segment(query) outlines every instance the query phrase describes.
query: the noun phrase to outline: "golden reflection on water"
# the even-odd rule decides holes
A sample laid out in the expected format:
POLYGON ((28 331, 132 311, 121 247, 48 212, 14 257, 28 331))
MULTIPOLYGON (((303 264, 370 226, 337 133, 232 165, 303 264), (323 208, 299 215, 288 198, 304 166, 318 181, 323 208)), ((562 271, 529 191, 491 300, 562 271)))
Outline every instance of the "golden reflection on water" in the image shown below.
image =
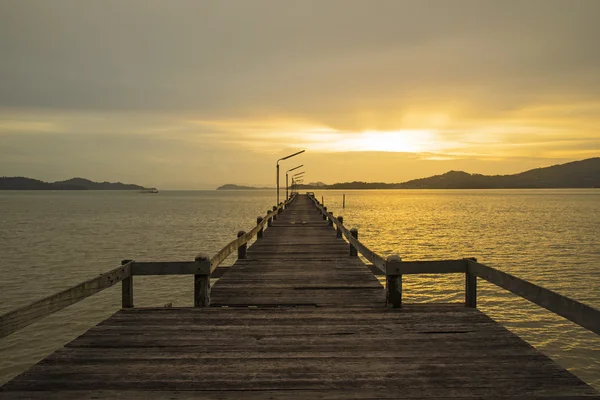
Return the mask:
MULTIPOLYGON (((600 250, 600 189, 577 190, 490 190, 314 191, 317 198, 323 197, 328 210, 343 216, 345 226, 359 228, 359 239, 372 250, 383 256, 398 254, 404 260, 448 259, 475 257, 482 263, 502 270, 600 309, 600 276, 598 269, 600 250), (346 194, 346 208, 342 208, 342 195, 346 194)), ((480 279, 478 283, 478 308, 587 382, 600 389, 600 337, 538 306, 480 279)), ((403 302, 464 302, 464 276, 460 274, 438 275, 412 275, 403 277, 403 302)))

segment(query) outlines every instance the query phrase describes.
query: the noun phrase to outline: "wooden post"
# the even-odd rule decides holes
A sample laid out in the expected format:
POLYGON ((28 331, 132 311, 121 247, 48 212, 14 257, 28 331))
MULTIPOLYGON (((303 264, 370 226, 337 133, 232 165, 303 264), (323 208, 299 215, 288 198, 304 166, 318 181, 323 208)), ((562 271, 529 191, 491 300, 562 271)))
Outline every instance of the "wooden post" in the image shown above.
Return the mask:
POLYGON ((322 199, 321 204, 324 205, 325 203, 324 202, 324 198, 322 195, 322 199))
MULTIPOLYGON (((247 243, 245 243, 238 247, 238 259, 245 259, 246 257, 247 243)), ((242 230, 240 230, 237 235, 238 239, 246 234, 246 232, 242 230)))
POLYGON ((331 213, 331 217, 328 217, 328 226, 333 226, 333 213, 331 213))
MULTIPOLYGON (((350 242, 350 256, 357 256, 357 250, 350 242)), ((358 229, 356 228, 352 228, 350 231, 352 237, 358 239, 358 229)))
MULTIPOLYGON (((277 214, 279 214, 283 212, 283 207, 282 207, 278 209, 277 214)), ((282 203, 278 204, 281 206, 284 204, 282 203)))
MULTIPOLYGON (((340 227, 338 227, 337 230, 336 237, 338 238, 342 238, 342 231, 340 227)), ((343 225, 343 218, 342 216, 338 216, 337 218, 341 225, 342 223, 343 225)))
POLYGON ((327 207, 323 207, 323 211, 324 209, 322 216, 323 220, 326 220, 327 218, 327 207))
POLYGON ((343 208, 345 208, 345 194, 343 194, 343 208))
POLYGON ((277 206, 273 206, 272 210, 273 212, 273 216, 272 218, 274 222, 277 218, 277 206))
MULTIPOLYGON (((122 280, 122 308, 134 308, 133 301, 133 275, 122 280)), ((133 260, 122 260, 120 265, 125 265, 133 260)))
MULTIPOLYGON (((194 274, 194 307, 208 307, 210 304, 210 275, 201 274, 194 274)), ((207 254, 199 253, 195 258, 195 262, 199 264, 204 264, 208 263, 209 271, 210 269, 210 258, 207 254)))
POLYGON ((477 308, 477 276, 469 272, 469 267, 467 259, 472 261, 477 262, 477 259, 473 257, 474 258, 468 258, 464 261, 467 263, 467 271, 465 275, 465 307, 477 308))
MULTIPOLYGON (((402 308, 402 275, 390 275, 386 272, 386 305, 395 308, 402 308)), ((387 258, 386 263, 386 271, 390 271, 392 269, 387 267, 392 264, 401 263, 401 258, 396 255, 392 255, 387 258)))
MULTIPOLYGON (((264 228, 262 226, 259 231, 257 233, 257 239, 261 239, 263 236, 263 232, 264 228)), ((257 225, 261 224, 263 220, 264 219, 260 216, 258 217, 257 218, 257 225)))
POLYGON ((267 222, 267 226, 270 227, 272 226, 272 217, 269 217, 269 213, 272 211, 268 210, 267 211, 267 218, 268 218, 267 222))

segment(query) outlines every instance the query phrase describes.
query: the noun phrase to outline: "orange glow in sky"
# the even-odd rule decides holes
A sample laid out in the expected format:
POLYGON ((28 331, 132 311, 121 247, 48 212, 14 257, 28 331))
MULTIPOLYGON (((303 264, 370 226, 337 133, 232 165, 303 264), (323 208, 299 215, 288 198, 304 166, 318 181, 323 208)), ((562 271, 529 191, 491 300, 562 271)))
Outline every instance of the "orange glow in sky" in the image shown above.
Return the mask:
POLYGON ((353 152, 366 151, 389 152, 415 152, 438 151, 440 146, 436 142, 434 133, 427 130, 399 130, 397 131, 365 131, 357 133, 341 133, 324 135, 311 142, 308 142, 304 145, 309 149, 326 152, 353 152))

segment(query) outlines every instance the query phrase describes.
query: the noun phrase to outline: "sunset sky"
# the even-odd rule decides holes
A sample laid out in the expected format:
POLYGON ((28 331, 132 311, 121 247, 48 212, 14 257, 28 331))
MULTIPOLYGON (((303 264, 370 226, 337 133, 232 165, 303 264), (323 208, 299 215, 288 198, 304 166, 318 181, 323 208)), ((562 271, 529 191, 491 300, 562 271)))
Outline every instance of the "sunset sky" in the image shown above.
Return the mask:
POLYGON ((71 1, 0 0, 0 176, 25 176, 51 181, 80 176, 96 180, 124 181, 167 189, 205 189, 226 183, 274 185, 276 159, 304 148, 306 153, 282 163, 282 171, 304 163, 307 181, 341 182, 354 180, 398 182, 453 170, 491 174, 513 173, 536 167, 600 156, 600 0, 413 0, 309 0, 71 1))

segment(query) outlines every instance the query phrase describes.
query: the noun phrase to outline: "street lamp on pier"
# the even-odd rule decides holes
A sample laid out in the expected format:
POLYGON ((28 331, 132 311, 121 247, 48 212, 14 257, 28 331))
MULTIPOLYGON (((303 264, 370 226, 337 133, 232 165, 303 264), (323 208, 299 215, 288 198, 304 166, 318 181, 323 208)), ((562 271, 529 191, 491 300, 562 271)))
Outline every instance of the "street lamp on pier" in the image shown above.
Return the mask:
POLYGON ((302 167, 304 165, 299 165, 295 167, 286 171, 286 199, 290 198, 289 197, 288 190, 289 186, 288 181, 288 173, 292 171, 302 167))
POLYGON ((290 158, 305 152, 305 149, 300 151, 292 154, 282 158, 278 159, 276 165, 276 173, 277 191, 277 205, 279 205, 279 162, 290 158))
MULTIPOLYGON (((292 176, 293 183, 298 184, 299 180, 303 178, 303 176, 302 175, 306 172, 304 171, 297 173, 292 176)), ((294 187, 294 184, 293 185, 294 187)), ((297 190, 296 191, 297 193, 297 190)))

